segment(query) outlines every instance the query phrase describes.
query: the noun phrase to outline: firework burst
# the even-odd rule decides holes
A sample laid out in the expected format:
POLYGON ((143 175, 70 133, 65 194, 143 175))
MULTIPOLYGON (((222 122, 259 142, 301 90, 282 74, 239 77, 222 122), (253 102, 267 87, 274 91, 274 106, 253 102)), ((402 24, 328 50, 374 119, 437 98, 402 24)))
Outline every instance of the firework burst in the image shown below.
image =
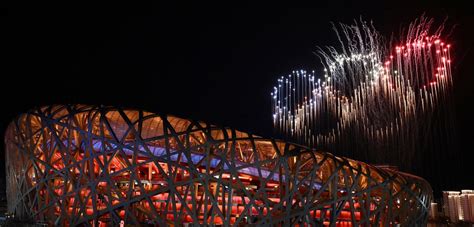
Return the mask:
POLYGON ((340 24, 334 27, 340 42, 340 48, 331 47, 319 48, 317 52, 323 67, 322 75, 318 75, 313 71, 298 70, 278 79, 278 83, 272 92, 274 125, 277 131, 304 144, 344 155, 378 163, 403 163, 410 166, 423 149, 441 149, 436 141, 450 137, 449 130, 437 130, 436 127, 450 127, 450 106, 452 84, 451 63, 451 45, 445 42, 442 37, 443 25, 434 29, 433 20, 422 17, 411 24, 406 32, 402 32, 399 39, 387 44, 380 33, 370 24, 361 21, 353 25, 340 24))

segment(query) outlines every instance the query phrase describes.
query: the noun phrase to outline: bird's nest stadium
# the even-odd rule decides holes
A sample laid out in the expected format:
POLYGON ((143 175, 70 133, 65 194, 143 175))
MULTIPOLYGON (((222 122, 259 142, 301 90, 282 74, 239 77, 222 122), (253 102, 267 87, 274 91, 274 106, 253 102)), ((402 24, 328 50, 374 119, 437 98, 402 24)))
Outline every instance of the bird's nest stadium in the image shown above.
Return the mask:
POLYGON ((54 105, 33 109, 17 117, 8 127, 5 138, 8 209, 18 219, 66 226, 81 225, 108 226, 127 225, 153 225, 162 226, 205 225, 230 226, 253 225, 331 226, 414 225, 426 223, 428 207, 432 198, 431 186, 422 178, 387 168, 378 167, 285 141, 262 137, 226 127, 138 110, 103 106, 71 105, 54 105))

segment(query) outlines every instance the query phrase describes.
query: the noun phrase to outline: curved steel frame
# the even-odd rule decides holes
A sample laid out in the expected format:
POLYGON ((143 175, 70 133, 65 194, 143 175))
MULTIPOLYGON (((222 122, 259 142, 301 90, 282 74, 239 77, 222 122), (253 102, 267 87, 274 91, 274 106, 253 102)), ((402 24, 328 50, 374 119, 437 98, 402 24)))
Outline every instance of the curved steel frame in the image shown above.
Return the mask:
POLYGON ((431 186, 421 178, 392 170, 374 167, 367 164, 283 141, 263 138, 229 128, 142 111, 100 106, 65 105, 36 108, 20 116, 9 126, 5 137, 6 149, 8 210, 19 218, 64 225, 91 224, 107 224, 117 225, 124 222, 134 224, 152 223, 162 225, 187 223, 217 225, 264 224, 300 225, 304 224, 321 225, 339 224, 360 225, 422 224, 426 222, 428 209, 432 196, 431 186))

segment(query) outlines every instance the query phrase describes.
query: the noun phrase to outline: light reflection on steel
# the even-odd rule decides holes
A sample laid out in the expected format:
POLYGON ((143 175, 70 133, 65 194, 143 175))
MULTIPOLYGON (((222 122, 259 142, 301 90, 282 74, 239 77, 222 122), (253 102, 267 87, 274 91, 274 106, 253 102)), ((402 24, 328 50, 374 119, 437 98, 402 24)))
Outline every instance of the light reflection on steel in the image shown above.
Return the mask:
POLYGON ((33 109, 21 115, 10 124, 5 137, 6 150, 8 211, 23 220, 43 221, 58 225, 92 224, 97 225, 118 225, 123 221, 130 224, 182 225, 188 223, 214 225, 238 225, 245 224, 268 225, 335 225, 348 226, 359 225, 422 224, 426 222, 428 209, 432 196, 431 187, 426 181, 418 177, 388 169, 374 167, 367 164, 283 141, 264 138, 225 127, 137 110, 132 110, 103 106, 69 105, 57 105, 33 109))

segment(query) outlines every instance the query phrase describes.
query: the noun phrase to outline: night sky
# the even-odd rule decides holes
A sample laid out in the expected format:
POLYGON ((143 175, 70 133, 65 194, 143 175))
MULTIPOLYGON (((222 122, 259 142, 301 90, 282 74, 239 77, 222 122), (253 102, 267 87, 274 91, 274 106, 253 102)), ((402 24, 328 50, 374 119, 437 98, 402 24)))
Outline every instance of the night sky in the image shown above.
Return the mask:
MULTIPOLYGON (((474 189, 472 142, 473 117, 470 109, 473 102, 473 74, 474 52, 473 48, 474 11, 468 5, 424 4, 383 3, 375 4, 347 4, 331 1, 314 6, 301 8, 277 8, 267 5, 258 6, 250 5, 237 7, 195 6, 164 6, 160 5, 133 7, 126 5, 11 5, 1 7, 2 61, 1 111, 0 128, 2 138, 8 123, 17 115, 33 107, 61 103, 101 104, 143 109, 154 112, 161 112, 231 127, 269 137, 273 136, 270 93, 278 78, 296 69, 320 70, 319 61, 314 53, 316 46, 337 45, 330 22, 341 22, 350 23, 361 16, 367 20, 373 20, 375 27, 387 36, 399 31, 401 25, 405 25, 422 14, 436 18, 439 23, 448 17, 448 25, 456 26, 451 37, 454 50, 455 108, 457 127, 458 147, 446 152, 458 152, 462 158, 460 162, 440 163, 439 168, 450 169, 454 167, 460 169, 444 187, 436 190, 458 190, 468 188, 474 189)), ((427 169, 423 177, 433 182, 441 177, 430 175, 427 169)))

